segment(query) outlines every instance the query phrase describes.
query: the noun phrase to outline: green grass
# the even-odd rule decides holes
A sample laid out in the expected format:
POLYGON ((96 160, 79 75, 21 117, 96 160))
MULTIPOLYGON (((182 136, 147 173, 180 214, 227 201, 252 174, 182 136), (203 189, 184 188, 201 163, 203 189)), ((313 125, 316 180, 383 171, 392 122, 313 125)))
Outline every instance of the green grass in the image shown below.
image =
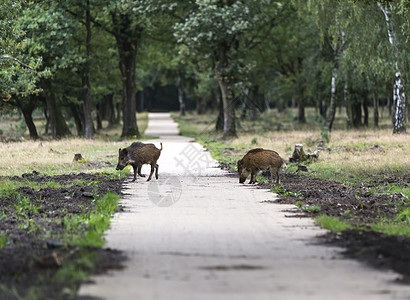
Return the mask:
POLYGON ((42 183, 25 179, 21 180, 13 180, 9 178, 5 177, 0 177, 0 197, 4 198, 11 194, 15 193, 16 190, 22 187, 29 187, 37 191, 41 189, 47 188, 51 188, 55 189, 59 188, 72 186, 75 183, 71 183, 69 184, 64 186, 52 180, 47 182, 42 182, 42 183))
POLYGON ((391 235, 395 235, 410 236, 410 230, 409 223, 407 222, 390 222, 392 223, 378 222, 380 223, 371 224, 371 229, 374 231, 383 233, 391 235))
POLYGON ((3 248, 8 242, 8 240, 7 233, 3 232, 4 233, 0 233, 0 248, 3 248))
POLYGON ((315 222, 322 227, 331 231, 338 232, 351 228, 353 227, 349 224, 341 221, 338 218, 325 215, 321 215, 316 218, 315 217, 315 222))
POLYGON ((102 247, 104 244, 104 239, 103 234, 105 230, 109 228, 111 217, 118 207, 119 198, 118 194, 108 193, 102 196, 96 195, 93 211, 85 215, 75 215, 65 216, 63 221, 65 228, 65 232, 62 239, 66 244, 84 247, 102 247), (86 230, 82 235, 78 235, 84 225, 86 225, 86 230))

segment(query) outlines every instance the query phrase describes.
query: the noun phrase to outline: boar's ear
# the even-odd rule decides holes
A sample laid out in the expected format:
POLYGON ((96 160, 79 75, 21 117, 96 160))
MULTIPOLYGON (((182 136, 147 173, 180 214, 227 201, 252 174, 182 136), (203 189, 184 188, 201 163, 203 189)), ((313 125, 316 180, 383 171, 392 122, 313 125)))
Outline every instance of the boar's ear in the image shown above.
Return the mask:
POLYGON ((237 166, 241 166, 243 163, 243 161, 242 160, 238 160, 237 165, 237 166))

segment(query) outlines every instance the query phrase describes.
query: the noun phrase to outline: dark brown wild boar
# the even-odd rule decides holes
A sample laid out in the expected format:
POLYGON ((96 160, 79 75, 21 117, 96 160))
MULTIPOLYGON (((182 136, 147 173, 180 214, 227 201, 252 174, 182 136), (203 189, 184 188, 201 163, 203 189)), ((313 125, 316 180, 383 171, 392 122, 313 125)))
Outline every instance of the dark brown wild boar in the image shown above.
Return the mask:
POLYGON ((279 176, 279 170, 282 168, 286 168, 286 163, 280 156, 277 152, 270 150, 266 150, 261 148, 257 148, 249 151, 242 159, 237 162, 239 181, 240 183, 244 183, 247 177, 251 174, 250 184, 256 183, 256 175, 260 172, 266 171, 270 170, 271 178, 273 183, 279 184, 280 181, 279 176))
POLYGON ((127 165, 131 165, 134 170, 134 177, 133 181, 135 181, 137 174, 142 177, 146 177, 141 172, 142 165, 147 164, 151 164, 151 171, 147 181, 151 180, 155 168, 155 176, 158 180, 158 166, 157 161, 160 155, 163 148, 161 142, 161 149, 156 148, 155 144, 146 144, 139 142, 135 142, 130 146, 123 149, 119 148, 119 157, 117 166, 115 170, 123 170, 127 165))

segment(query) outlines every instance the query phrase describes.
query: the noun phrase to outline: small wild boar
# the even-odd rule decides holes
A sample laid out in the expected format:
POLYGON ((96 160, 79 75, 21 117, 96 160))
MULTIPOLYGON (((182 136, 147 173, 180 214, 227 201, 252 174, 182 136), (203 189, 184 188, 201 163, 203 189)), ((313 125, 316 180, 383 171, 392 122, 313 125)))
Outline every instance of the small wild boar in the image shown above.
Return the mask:
POLYGON ((117 166, 115 170, 123 170, 127 165, 131 165, 134 170, 134 177, 133 181, 135 181, 137 174, 142 177, 146 177, 141 172, 142 165, 147 164, 151 164, 151 171, 147 181, 151 180, 155 168, 155 176, 158 180, 158 166, 157 161, 160 155, 163 148, 161 142, 161 149, 159 149, 153 144, 146 144, 139 142, 134 142, 128 147, 123 149, 119 148, 119 157, 117 166))
POLYGON ((261 148, 257 148, 249 151, 242 159, 237 162, 239 181, 240 183, 244 183, 250 173, 252 175, 249 184, 256 183, 256 175, 260 172, 266 171, 270 171, 272 182, 276 182, 276 184, 279 184, 279 170, 282 168, 286 168, 286 162, 281 158, 277 152, 270 150, 266 150, 261 148))

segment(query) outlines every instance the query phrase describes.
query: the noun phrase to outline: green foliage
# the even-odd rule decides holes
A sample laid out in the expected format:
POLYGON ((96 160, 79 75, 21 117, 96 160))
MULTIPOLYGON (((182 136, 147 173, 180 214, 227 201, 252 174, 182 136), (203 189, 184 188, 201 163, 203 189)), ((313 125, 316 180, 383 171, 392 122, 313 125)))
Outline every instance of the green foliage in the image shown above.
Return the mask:
POLYGON ((311 205, 306 205, 301 207, 302 210, 307 212, 316 213, 320 212, 321 208, 320 206, 315 205, 309 206, 311 205))
POLYGON ((288 196, 298 197, 302 196, 302 194, 297 192, 298 193, 295 193, 291 191, 289 191, 283 187, 274 186, 271 190, 271 192, 272 192, 285 196, 285 197, 288 196))
POLYGON ((34 205, 30 200, 28 197, 22 197, 19 195, 17 195, 15 200, 11 202, 11 206, 14 207, 17 218, 19 220, 22 218, 26 218, 30 216, 32 214, 37 214, 41 208, 43 206, 39 205, 34 205))
POLYGON ((4 247, 7 244, 8 240, 7 234, 3 232, 0 232, 0 249, 4 247))
POLYGON ((371 225, 371 228, 373 231, 380 232, 391 235, 397 235, 410 236, 410 228, 409 223, 405 222, 397 223, 387 223, 382 221, 378 223, 376 223, 371 225))
POLYGON ((338 218, 325 215, 321 215, 316 218, 315 217, 315 222, 321 226, 322 227, 332 231, 339 232, 347 229, 352 228, 352 226, 339 220, 338 218))
POLYGON ((410 208, 407 208, 401 212, 396 218, 396 220, 400 222, 404 222, 408 224, 409 226, 410 224, 410 208))
POLYGON ((302 210, 306 212, 316 213, 320 212, 321 208, 320 206, 314 205, 304 205, 302 201, 297 201, 295 204, 295 206, 299 207, 302 210))
POLYGON ((93 211, 84 216, 78 216, 76 215, 64 217, 65 233, 64 239, 66 243, 73 244, 84 247, 102 247, 104 243, 104 239, 103 234, 106 229, 108 229, 110 222, 110 218, 118 206, 119 196, 116 194, 110 193, 100 196, 96 195, 95 202, 95 207, 93 211), (86 230, 84 236, 78 236, 77 232, 84 226, 86 226, 86 230))
POLYGON ((328 143, 329 143, 330 139, 330 134, 327 128, 325 127, 324 127, 320 134, 321 134, 321 136, 322 140, 328 143))

